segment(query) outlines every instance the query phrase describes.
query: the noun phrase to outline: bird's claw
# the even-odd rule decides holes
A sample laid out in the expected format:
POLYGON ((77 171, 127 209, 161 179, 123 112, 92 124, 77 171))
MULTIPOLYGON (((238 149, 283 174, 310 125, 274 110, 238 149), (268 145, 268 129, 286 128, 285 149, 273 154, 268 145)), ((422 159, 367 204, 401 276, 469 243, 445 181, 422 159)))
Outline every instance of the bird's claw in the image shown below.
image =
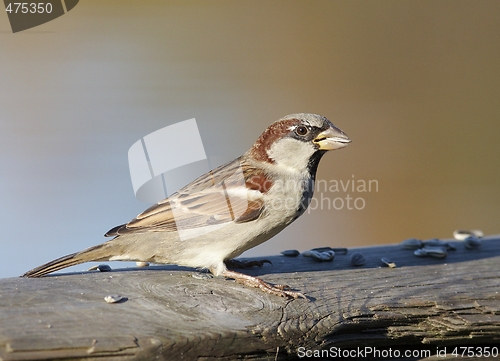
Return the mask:
POLYGON ((307 300, 307 297, 303 294, 299 292, 291 291, 290 287, 286 285, 273 285, 266 282, 259 278, 251 276, 234 271, 228 270, 224 271, 223 276, 234 279, 241 284, 246 285, 252 287, 258 288, 267 293, 286 298, 291 298, 295 299, 300 298, 307 300))

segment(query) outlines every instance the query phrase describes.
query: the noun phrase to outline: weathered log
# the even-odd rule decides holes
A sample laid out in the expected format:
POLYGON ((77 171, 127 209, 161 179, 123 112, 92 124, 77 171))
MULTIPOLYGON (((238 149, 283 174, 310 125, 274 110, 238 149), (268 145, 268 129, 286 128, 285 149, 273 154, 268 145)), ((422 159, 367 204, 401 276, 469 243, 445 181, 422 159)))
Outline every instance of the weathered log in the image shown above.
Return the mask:
POLYGON ((179 267, 154 266, 147 269, 121 269, 107 273, 89 272, 60 275, 36 279, 12 278, 0 280, 0 359, 5 360, 60 359, 111 360, 192 359, 281 359, 294 358, 320 349, 327 352, 371 347, 387 350, 447 349, 450 359, 453 347, 466 346, 497 346, 500 340, 500 237, 484 238, 479 249, 466 250, 461 242, 452 242, 458 250, 450 252, 446 259, 418 258, 410 251, 395 245, 355 249, 364 255, 367 261, 363 267, 350 266, 350 255, 336 255, 334 262, 317 262, 302 256, 291 258, 280 256, 267 257, 273 264, 243 272, 260 276, 267 281, 286 284, 308 296, 309 300, 286 300, 221 278, 199 279, 196 271, 179 267), (104 296, 117 293, 125 298, 119 303, 109 304, 104 301, 104 296), (396 268, 385 267, 380 260, 387 256, 397 264, 396 268))

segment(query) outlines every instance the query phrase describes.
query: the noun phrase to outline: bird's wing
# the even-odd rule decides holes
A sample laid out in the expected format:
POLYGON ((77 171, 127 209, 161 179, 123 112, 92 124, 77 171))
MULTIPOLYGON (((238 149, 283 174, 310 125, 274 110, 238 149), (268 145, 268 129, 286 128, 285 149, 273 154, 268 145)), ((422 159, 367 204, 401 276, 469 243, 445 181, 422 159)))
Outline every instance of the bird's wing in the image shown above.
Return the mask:
POLYGON ((168 198, 161 201, 146 210, 128 223, 114 228, 107 232, 105 236, 115 236, 128 233, 141 233, 149 231, 172 231, 183 230, 230 222, 247 222, 257 219, 262 213, 264 208, 263 195, 272 184, 270 179, 263 173, 248 165, 241 157, 201 176, 168 198))

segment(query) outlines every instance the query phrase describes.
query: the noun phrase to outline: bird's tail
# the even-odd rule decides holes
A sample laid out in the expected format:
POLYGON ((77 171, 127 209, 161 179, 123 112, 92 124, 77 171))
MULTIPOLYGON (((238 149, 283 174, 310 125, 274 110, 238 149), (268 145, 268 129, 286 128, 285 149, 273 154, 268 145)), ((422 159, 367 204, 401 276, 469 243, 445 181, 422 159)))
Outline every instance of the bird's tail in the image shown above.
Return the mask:
POLYGON ((101 261, 108 260, 112 256, 108 250, 109 248, 105 242, 104 244, 92 247, 80 252, 67 255, 57 259, 35 268, 23 274, 21 277, 37 278, 58 270, 68 267, 87 262, 94 261, 101 261))

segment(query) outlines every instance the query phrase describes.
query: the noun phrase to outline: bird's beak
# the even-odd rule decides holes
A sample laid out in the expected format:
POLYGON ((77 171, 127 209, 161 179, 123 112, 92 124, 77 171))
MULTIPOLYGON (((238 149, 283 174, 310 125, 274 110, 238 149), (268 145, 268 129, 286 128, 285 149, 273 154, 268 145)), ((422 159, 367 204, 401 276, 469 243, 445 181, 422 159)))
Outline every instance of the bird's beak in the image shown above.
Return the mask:
POLYGON ((320 150, 333 150, 342 148, 347 146, 351 141, 348 137, 343 131, 336 127, 332 125, 331 127, 317 135, 317 137, 312 141, 317 144, 320 150))

